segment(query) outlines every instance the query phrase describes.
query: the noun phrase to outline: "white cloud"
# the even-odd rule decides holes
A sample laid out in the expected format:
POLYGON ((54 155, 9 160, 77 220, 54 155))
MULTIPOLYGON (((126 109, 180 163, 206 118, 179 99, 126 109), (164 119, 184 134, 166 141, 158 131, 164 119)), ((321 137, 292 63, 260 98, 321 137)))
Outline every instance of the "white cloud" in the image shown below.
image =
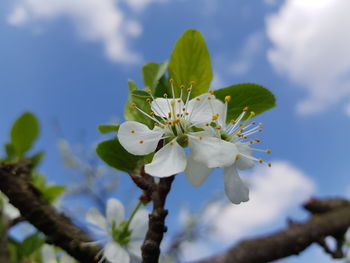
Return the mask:
POLYGON ((154 2, 165 2, 169 0, 122 0, 135 11, 138 12, 142 11, 150 4, 154 2))
MULTIPOLYGON (((130 45, 129 41, 131 37, 138 37, 142 32, 142 27, 138 21, 129 18, 121 9, 117 0, 24 0, 20 0, 8 17, 7 22, 14 26, 22 26, 36 22, 42 23, 62 17, 66 17, 71 19, 79 34, 85 39, 90 41, 99 42, 103 44, 106 55, 113 61, 124 63, 136 63, 140 61, 140 55, 130 49, 130 45)), ((141 11, 148 5, 156 0, 128 0, 128 4, 141 11)))
POLYGON ((262 50, 262 46, 264 39, 264 35, 262 32, 258 31, 259 32, 255 32, 248 36, 241 51, 239 52, 241 55, 237 62, 232 63, 229 69, 230 72, 236 75, 243 75, 247 73, 252 67, 254 62, 254 59, 258 53, 262 50))
POLYGON ((201 240, 198 244, 194 242, 183 247, 183 254, 186 261, 197 260, 204 257, 203 252, 195 254, 194 250, 202 251, 206 249, 205 255, 208 256, 216 251, 218 247, 210 249, 211 242, 217 245, 226 246, 262 228, 270 225, 278 220, 286 217, 286 212, 292 208, 296 208, 302 202, 309 198, 314 191, 314 183, 301 171, 287 162, 281 161, 276 161, 271 168, 265 167, 258 168, 249 175, 242 178, 248 178, 247 182, 250 184, 250 201, 239 205, 234 205, 227 203, 214 202, 208 206, 202 217, 202 224, 211 226, 213 230, 205 245, 201 240))
POLYGON ((347 12, 350 8, 350 1, 346 0, 286 0, 277 14, 270 15, 267 20, 267 34, 272 43, 273 47, 268 51, 268 59, 277 71, 288 76, 292 80, 299 84, 307 90, 308 94, 308 98, 298 104, 297 110, 301 113, 310 113, 319 112, 326 109, 330 106, 342 101, 345 98, 350 101, 350 54, 348 51, 350 44, 350 36, 347 31, 350 27, 350 17, 347 12))
POLYGON ((267 5, 273 5, 277 4, 277 0, 264 0, 264 3, 267 5))

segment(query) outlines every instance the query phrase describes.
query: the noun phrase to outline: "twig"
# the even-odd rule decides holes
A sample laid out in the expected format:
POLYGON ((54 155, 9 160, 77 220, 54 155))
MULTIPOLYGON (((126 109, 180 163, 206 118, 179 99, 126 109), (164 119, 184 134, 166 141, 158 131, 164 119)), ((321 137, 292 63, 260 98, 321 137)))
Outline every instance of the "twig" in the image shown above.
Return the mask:
POLYGON ((83 231, 72 223, 69 218, 58 212, 51 206, 47 202, 42 199, 39 192, 29 181, 31 170, 30 163, 22 161, 21 163, 15 164, 0 164, 0 191, 7 195, 10 201, 20 212, 25 219, 46 235, 48 243, 53 244, 60 247, 73 257, 82 262, 87 263, 95 263, 99 260, 95 257, 101 248, 95 246, 87 245, 87 243, 92 241, 83 231))

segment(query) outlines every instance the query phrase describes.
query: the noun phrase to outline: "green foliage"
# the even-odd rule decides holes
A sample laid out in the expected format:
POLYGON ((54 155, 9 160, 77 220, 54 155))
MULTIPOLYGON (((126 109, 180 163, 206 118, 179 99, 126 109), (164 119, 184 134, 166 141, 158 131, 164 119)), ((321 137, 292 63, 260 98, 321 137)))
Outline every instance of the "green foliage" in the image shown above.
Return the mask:
POLYGON ((42 151, 41 151, 28 158, 30 159, 33 166, 35 168, 41 163, 44 157, 45 153, 42 151))
POLYGON ((99 125, 98 128, 99 132, 103 134, 114 132, 117 132, 119 129, 119 125, 115 124, 101 124, 103 125, 99 125))
POLYGON ((34 253, 38 253, 40 249, 45 242, 45 240, 43 236, 38 232, 35 233, 27 237, 20 243, 18 243, 17 248, 17 252, 18 256, 17 257, 21 260, 33 256, 34 253))
MULTIPOLYGON (((200 32, 191 29, 186 31, 177 42, 171 55, 168 68, 170 76, 174 81, 175 93, 178 98, 180 94, 179 88, 181 84, 189 87, 191 80, 195 83, 192 89, 191 98, 195 97, 208 91, 213 75, 211 65, 210 56, 203 37, 200 32)), ((171 90, 167 90, 169 94, 172 95, 171 90)))
POLYGON ((135 89, 130 92, 129 98, 125 108, 125 119, 131 121, 136 121, 142 123, 146 125, 150 128, 153 128, 154 124, 154 120, 153 122, 150 118, 148 118, 133 106, 133 104, 136 104, 138 108, 145 112, 149 114, 151 111, 150 103, 146 100, 151 98, 150 94, 147 92, 143 90, 135 89))
POLYGON ((99 157, 105 162, 112 167, 119 170, 124 171, 128 173, 134 174, 137 167, 139 167, 143 162, 145 156, 136 156, 131 154, 124 149, 117 138, 105 141, 98 144, 96 151, 99 157))
POLYGON ((39 190, 42 195, 42 198, 51 204, 55 202, 60 195, 65 191, 65 187, 64 186, 54 185, 47 185, 45 177, 42 175, 36 173, 32 175, 31 180, 32 184, 39 190))
POLYGON ((33 144, 39 135, 40 130, 38 121, 36 117, 32 113, 26 112, 17 119, 14 124, 11 131, 11 140, 10 145, 6 145, 6 150, 7 154, 11 156, 22 157, 29 150, 30 150, 33 144))
POLYGON ((164 75, 166 73, 168 64, 167 62, 157 63, 153 62, 149 62, 149 63, 144 64, 143 68, 142 68, 144 84, 146 90, 149 89, 151 90, 154 95, 156 92, 157 87, 161 79, 164 75))
POLYGON ((224 102, 225 96, 231 96, 231 100, 228 105, 228 109, 227 120, 236 119, 242 112, 243 108, 249 107, 249 111, 254 111, 256 115, 275 107, 275 98, 273 94, 269 90, 262 86, 257 84, 251 83, 241 83, 243 84, 238 84, 225 88, 220 89, 215 91, 214 93, 217 98, 224 102))

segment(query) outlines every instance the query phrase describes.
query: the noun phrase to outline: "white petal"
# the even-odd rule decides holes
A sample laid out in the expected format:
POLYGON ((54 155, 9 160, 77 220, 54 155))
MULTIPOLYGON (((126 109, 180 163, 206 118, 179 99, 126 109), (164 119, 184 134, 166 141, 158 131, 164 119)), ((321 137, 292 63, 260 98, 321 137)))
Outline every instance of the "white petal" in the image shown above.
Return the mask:
POLYGON ((3 212, 7 218, 8 217, 10 219, 14 219, 20 216, 20 213, 18 209, 9 203, 5 203, 3 208, 3 212))
POLYGON ((121 124, 118 133, 118 138, 121 144, 126 150, 132 154, 137 155, 145 155, 155 151, 159 141, 163 134, 162 129, 158 128, 151 130, 145 125, 134 121, 128 121, 121 124))
POLYGON ((45 244, 42 248, 41 251, 41 255, 44 260, 45 258, 45 263, 57 263, 56 255, 53 247, 45 244))
POLYGON ((142 256, 141 245, 142 247, 143 241, 144 240, 138 240, 140 241, 135 241, 129 242, 131 243, 127 246, 127 250, 135 257, 140 260, 141 260, 142 256))
POLYGON ((186 166, 186 156, 184 151, 180 145, 174 140, 173 140, 162 148, 155 154, 151 163, 146 165, 145 166, 145 172, 153 176, 160 177, 168 177, 184 171, 186 166))
POLYGON ((113 198, 109 198, 107 202, 106 214, 108 223, 111 225, 114 220, 118 225, 124 220, 125 214, 124 208, 122 204, 119 200, 113 198))
POLYGON ((114 242, 108 242, 104 250, 104 255, 108 260, 111 263, 129 263, 130 261, 130 257, 126 250, 123 248, 118 244, 114 242))
POLYGON ((60 263, 74 263, 75 261, 73 258, 68 255, 69 254, 64 253, 61 258, 60 263))
POLYGON ((132 239, 144 239, 145 236, 148 228, 148 223, 149 213, 147 210, 143 209, 140 209, 135 215, 133 219, 130 224, 130 229, 132 230, 132 234, 131 235, 132 239))
POLYGON ((239 153, 239 158, 235 163, 235 167, 241 170, 248 169, 254 167, 254 160, 250 159, 244 156, 250 156, 252 155, 252 151, 248 145, 240 142, 237 142, 235 143, 238 149, 239 153), (241 155, 242 154, 244 155, 241 155))
POLYGON ((107 231, 107 223, 105 217, 101 215, 99 211, 95 208, 91 208, 87 213, 86 217, 86 221, 96 226, 105 231, 107 231))
POLYGON ((185 171, 185 175, 192 186, 199 186, 203 184, 204 182, 208 177, 212 171, 214 169, 206 167, 207 166, 202 163, 198 162, 193 159, 192 154, 188 155, 187 164, 185 171))
POLYGON ((237 148, 234 144, 215 137, 205 136, 197 136, 197 133, 194 133, 189 136, 189 145, 192 156, 195 161, 205 164, 208 168, 225 167, 232 165, 235 161, 236 155, 238 152, 237 148))
POLYGON ((224 169, 223 174, 224 175, 225 193, 232 203, 237 204, 248 201, 249 199, 249 190, 239 176, 236 169, 233 167, 235 166, 231 166, 224 169))
POLYGON ((174 104, 174 108, 175 114, 183 112, 182 111, 182 107, 183 109, 184 105, 183 101, 178 98, 173 99, 157 98, 151 103, 151 108, 155 115, 160 116, 164 118, 169 118, 169 113, 173 114, 172 105, 173 102, 174 104))

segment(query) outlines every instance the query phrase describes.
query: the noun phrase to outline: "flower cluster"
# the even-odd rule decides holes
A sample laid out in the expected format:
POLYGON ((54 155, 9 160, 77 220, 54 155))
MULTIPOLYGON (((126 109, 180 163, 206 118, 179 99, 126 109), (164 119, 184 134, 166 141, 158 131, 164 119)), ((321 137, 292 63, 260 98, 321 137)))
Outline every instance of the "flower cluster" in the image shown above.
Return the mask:
POLYGON ((98 229, 94 229, 96 234, 102 237, 101 242, 105 244, 103 250, 101 250, 102 256, 101 262, 106 259, 112 263, 129 263, 132 258, 141 259, 141 246, 147 230, 148 222, 148 212, 143 209, 139 210, 141 203, 136 207, 128 220, 125 220, 125 211, 121 202, 116 199, 112 198, 107 201, 106 216, 103 216, 96 208, 91 208, 86 215, 86 221, 93 225, 98 229))
MULTIPOLYGON (((118 133, 118 138, 122 146, 129 152, 135 155, 145 155, 155 152, 152 162, 145 165, 145 172, 156 177, 167 177, 184 171, 190 183, 195 186, 200 186, 210 174, 214 168, 224 168, 223 172, 224 178, 226 195, 235 205, 249 200, 249 191, 237 173, 237 169, 243 170, 254 166, 254 161, 262 162, 263 161, 252 156, 252 150, 263 151, 250 146, 260 140, 248 140, 248 137, 262 130, 262 125, 250 121, 255 114, 252 112, 248 113, 248 108, 244 108, 242 112, 235 120, 231 120, 227 123, 228 101, 232 100, 230 96, 225 96, 225 103, 215 98, 213 90, 191 99, 192 85, 186 90, 188 94, 184 95, 184 86, 180 87, 180 96, 176 99, 172 80, 171 83, 173 97, 169 99, 166 93, 163 98, 148 98, 147 102, 151 104, 152 113, 147 113, 134 104, 134 108, 155 122, 152 130, 142 123, 131 121, 127 121, 121 124, 118 133), (189 146, 189 154, 187 157, 183 148, 189 146), (163 147, 158 147, 161 140, 163 147)), ((269 149, 264 151, 270 153, 269 149)))

